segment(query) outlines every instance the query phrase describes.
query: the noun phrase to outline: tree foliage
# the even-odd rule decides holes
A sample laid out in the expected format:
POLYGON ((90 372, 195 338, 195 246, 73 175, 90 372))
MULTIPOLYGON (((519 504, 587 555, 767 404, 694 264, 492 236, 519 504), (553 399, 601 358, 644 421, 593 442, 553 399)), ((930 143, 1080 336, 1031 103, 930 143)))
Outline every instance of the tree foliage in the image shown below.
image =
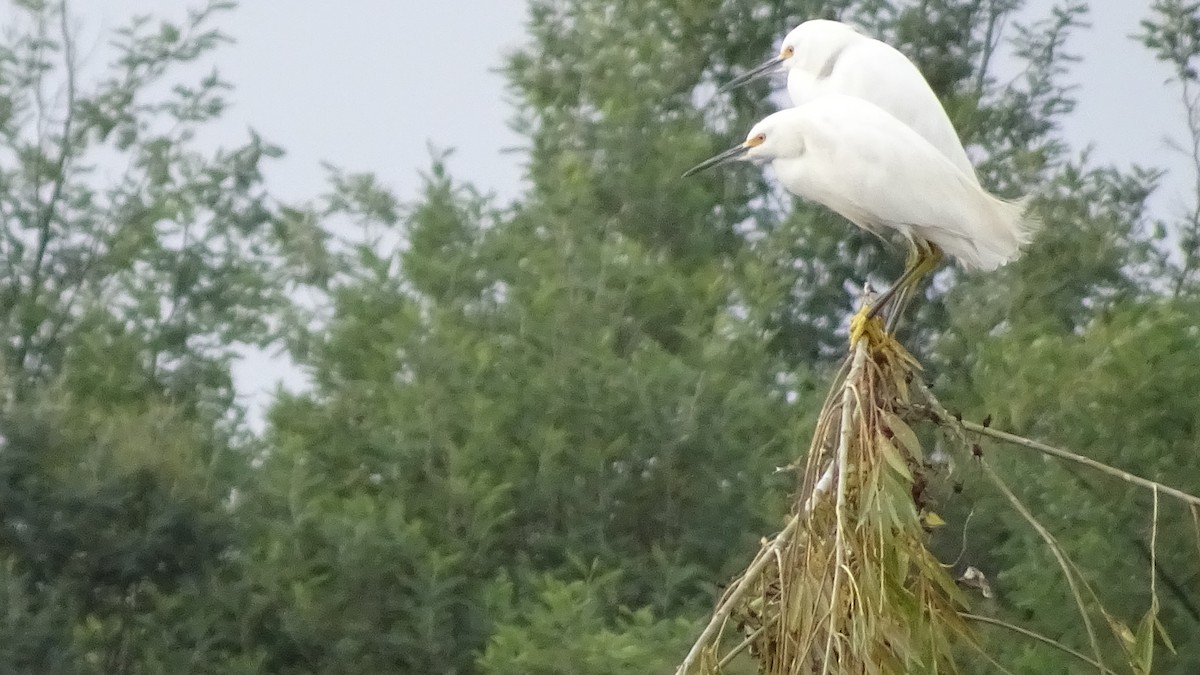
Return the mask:
MULTIPOLYGON (((680 180, 681 171, 736 137, 774 106, 765 85, 719 94, 716 86, 763 58, 789 26, 816 15, 855 21, 913 57, 943 100, 989 187, 1002 195, 1032 194, 1047 228, 1021 262, 984 276, 941 271, 902 332, 941 400, 960 412, 1198 493, 1197 212, 1149 213, 1157 169, 1101 165, 1064 141, 1059 127, 1073 112, 1071 37, 1086 28, 1086 2, 1024 7, 1020 0, 529 0, 526 43, 503 62, 521 135, 526 193, 507 206, 451 175, 447 155, 434 155, 419 198, 405 204, 372 176, 330 168, 328 193, 289 205, 272 198, 261 169, 283 150, 256 136, 215 152, 197 140, 235 95, 210 65, 229 4, 213 1, 177 25, 141 18, 115 34, 115 55, 99 75, 87 78, 60 4, 19 2, 21 23, 0 42, 0 328, 0 614, 0 658, 18 673, 661 673, 677 664, 720 588, 779 527, 835 361, 844 351, 843 326, 860 283, 895 276, 901 256, 821 208, 791 200, 756 172, 736 169, 680 180), (262 434, 249 432, 229 371, 244 346, 284 347, 312 385, 275 398, 262 434)), ((1157 649, 1154 672, 1192 673, 1200 666, 1196 514, 1164 502, 1152 551, 1149 494, 1016 451, 984 443, 981 450, 1082 566, 1113 615, 1131 626, 1146 612, 1152 575, 1175 654, 1157 649)), ((1078 649, 1087 640, 1046 546, 968 464, 930 488, 947 523, 932 539, 941 559, 984 571, 996 598, 972 597, 976 611, 1031 627, 1078 649)), ((1195 61, 1200 10, 1187 2, 1156 0, 1129 49, 1150 49, 1178 94, 1191 136, 1177 142, 1200 171, 1195 61)), ((1014 672, 1075 672, 1078 662, 1013 634, 981 628, 984 647, 1014 672)))

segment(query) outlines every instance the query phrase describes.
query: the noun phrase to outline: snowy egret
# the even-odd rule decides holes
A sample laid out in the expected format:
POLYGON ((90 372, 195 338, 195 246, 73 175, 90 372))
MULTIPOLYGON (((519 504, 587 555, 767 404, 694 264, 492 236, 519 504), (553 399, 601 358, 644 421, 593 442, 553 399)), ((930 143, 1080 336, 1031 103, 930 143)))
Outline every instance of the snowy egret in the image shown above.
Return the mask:
POLYGON ((786 72, 788 92, 794 107, 828 94, 843 94, 868 100, 889 113, 924 137, 962 172, 975 180, 975 171, 952 124, 940 102, 917 67, 900 52, 888 44, 860 33, 847 24, 829 20, 810 20, 800 24, 785 37, 778 55, 726 84, 721 90, 727 90, 778 72, 786 72))
POLYGON ((907 268, 893 286, 857 315, 851 325, 851 342, 862 336, 868 320, 898 293, 903 297, 948 254, 967 270, 992 270, 1017 258, 1036 230, 1038 222, 1026 216, 1025 201, 1006 201, 990 194, 915 131, 874 104, 856 97, 830 93, 805 104, 769 115, 752 128, 744 142, 686 171, 685 176, 737 159, 771 164, 779 181, 789 192, 832 209, 859 227, 881 236, 889 230, 899 232, 911 247, 907 268))

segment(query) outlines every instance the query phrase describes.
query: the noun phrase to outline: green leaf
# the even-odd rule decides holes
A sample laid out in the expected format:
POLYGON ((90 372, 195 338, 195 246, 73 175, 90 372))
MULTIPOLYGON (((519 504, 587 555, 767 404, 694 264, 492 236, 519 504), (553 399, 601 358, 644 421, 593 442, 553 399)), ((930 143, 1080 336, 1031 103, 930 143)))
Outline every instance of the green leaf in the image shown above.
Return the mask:
POLYGON ((1149 675, 1153 672, 1153 654, 1157 608, 1153 606, 1148 610, 1139 623, 1138 629, 1131 648, 1131 660, 1135 670, 1140 674, 1149 675))
POLYGON ((884 413, 884 419, 885 423, 892 433, 894 438, 913 461, 919 462, 923 460, 923 453, 915 432, 901 419, 894 413, 889 411, 884 413))
POLYGON ((875 449, 881 453, 887 464, 891 469, 907 483, 911 483, 912 479, 912 474, 907 464, 891 441, 884 436, 881 431, 876 436, 875 449))

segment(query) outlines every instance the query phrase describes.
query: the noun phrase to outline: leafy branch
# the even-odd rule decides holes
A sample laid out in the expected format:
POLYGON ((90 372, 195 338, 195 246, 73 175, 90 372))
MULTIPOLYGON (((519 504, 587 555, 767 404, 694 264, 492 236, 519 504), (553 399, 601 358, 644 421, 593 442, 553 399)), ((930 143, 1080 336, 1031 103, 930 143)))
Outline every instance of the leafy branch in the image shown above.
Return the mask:
POLYGON ((721 598, 708 622, 675 673, 715 673, 748 649, 766 673, 815 672, 857 672, 857 664, 871 663, 888 673, 910 672, 913 662, 943 662, 953 671, 950 644, 969 644, 1002 671, 1004 667, 980 648, 964 621, 998 626, 1042 642, 1108 675, 1116 672, 1105 662, 1103 645, 1092 619, 1092 607, 1100 610, 1136 673, 1149 672, 1154 631, 1167 640, 1159 620, 1155 579, 1158 495, 1171 496, 1195 508, 1200 498, 1066 450, 952 416, 916 374, 921 366, 889 337, 877 332, 856 344, 837 375, 818 419, 792 514, 783 530, 763 546, 744 572, 721 598), (1058 540, 1021 501, 990 464, 978 457, 986 476, 1046 544, 1062 570, 1087 633, 1091 656, 1035 631, 970 611, 963 596, 925 547, 926 531, 939 520, 927 514, 920 493, 929 478, 916 433, 900 418, 930 420, 969 447, 970 435, 986 436, 1091 468, 1154 492, 1154 526, 1151 547, 1151 605, 1136 635, 1105 609, 1095 590, 1058 540), (721 655, 718 647, 731 625, 745 635, 721 655), (925 632, 898 632, 889 626, 924 626, 925 632), (919 599, 915 607, 900 601, 900 596, 919 599), (926 402, 911 402, 909 387, 926 402))

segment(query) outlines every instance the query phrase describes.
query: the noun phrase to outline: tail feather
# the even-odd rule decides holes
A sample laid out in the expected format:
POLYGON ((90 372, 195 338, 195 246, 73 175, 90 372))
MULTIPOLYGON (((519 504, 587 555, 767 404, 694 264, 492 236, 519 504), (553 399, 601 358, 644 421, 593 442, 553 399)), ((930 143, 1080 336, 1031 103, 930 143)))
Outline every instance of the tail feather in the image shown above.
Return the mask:
POLYGON ((990 207, 984 211, 990 215, 980 224, 983 235, 972 240, 977 255, 974 266, 985 271, 990 271, 1019 258, 1024 248, 1030 243, 1042 226, 1041 221, 1030 210, 1032 196, 1027 196, 1014 200, 1004 200, 985 193, 990 207))
POLYGON ((1019 208, 1018 239, 1022 248, 1029 243, 1036 236, 1043 226, 1043 222, 1038 215, 1032 212, 1033 195, 1026 195, 1010 202, 1019 208))

